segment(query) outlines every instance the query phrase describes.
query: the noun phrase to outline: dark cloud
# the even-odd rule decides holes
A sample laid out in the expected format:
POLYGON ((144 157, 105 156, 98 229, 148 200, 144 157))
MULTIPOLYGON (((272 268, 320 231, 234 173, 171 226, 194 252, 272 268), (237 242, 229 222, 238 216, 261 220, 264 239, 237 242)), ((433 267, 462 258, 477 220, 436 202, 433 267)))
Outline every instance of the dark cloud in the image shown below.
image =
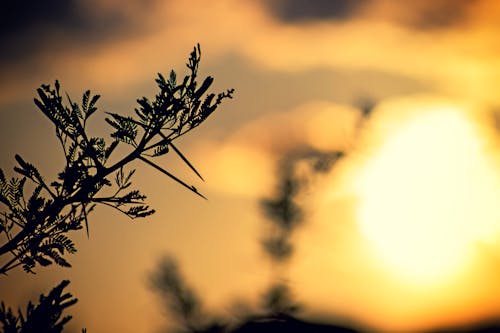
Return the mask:
POLYGON ((402 3, 403 6, 402 10, 407 11, 410 15, 410 19, 406 23, 414 28, 424 30, 444 28, 457 25, 465 21, 471 8, 481 0, 437 0, 430 2, 424 2, 426 5, 418 5, 414 8, 416 3, 402 3))
MULTIPOLYGON (((403 25, 416 29, 426 30, 443 28, 456 25, 464 21, 473 5, 482 0, 435 0, 433 1, 408 1, 394 2, 394 12, 388 14, 380 19, 385 19, 394 20, 403 25)), ((263 0, 264 4, 272 15, 278 18, 280 21, 288 23, 305 23, 313 21, 332 21, 347 20, 352 18, 359 14, 362 7, 376 6, 381 0, 263 0)))
POLYGON ((4 46, 0 56, 0 62, 9 62, 32 56, 41 48, 53 47, 51 39, 53 34, 62 35, 79 41, 97 38, 98 34, 111 30, 119 21, 117 17, 109 17, 101 21, 93 19, 91 15, 87 15, 81 10, 78 2, 74 0, 62 1, 53 0, 39 1, 19 1, 9 0, 1 2, 0 9, 0 43, 4 46))
MULTIPOLYGON (((117 7, 104 10, 91 10, 90 1, 86 3, 80 0, 46 0, 42 1, 34 0, 21 1, 13 0, 0 1, 0 43, 2 47, 0 54, 0 69, 18 64, 29 65, 30 60, 36 59, 40 54, 56 54, 72 48, 99 44, 131 33, 138 28, 137 26, 123 8, 117 7)), ((145 1, 146 9, 151 5, 154 0, 145 1)))
POLYGON ((264 0, 264 2, 271 12, 274 15, 284 22, 299 23, 317 20, 340 20, 347 19, 356 14, 358 8, 363 4, 371 0, 264 0))

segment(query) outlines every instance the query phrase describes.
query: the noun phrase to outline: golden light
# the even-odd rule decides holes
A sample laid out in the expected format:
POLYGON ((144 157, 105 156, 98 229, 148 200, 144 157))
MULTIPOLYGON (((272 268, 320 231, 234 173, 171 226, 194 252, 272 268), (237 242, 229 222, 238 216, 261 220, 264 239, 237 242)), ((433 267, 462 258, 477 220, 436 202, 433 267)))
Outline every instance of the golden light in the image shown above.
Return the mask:
POLYGON ((233 195, 252 196, 260 196, 272 185, 272 171, 273 169, 272 160, 266 152, 254 148, 243 143, 228 143, 218 146, 207 144, 198 146, 198 155, 203 156, 206 166, 206 177, 211 180, 209 186, 216 188, 220 192, 233 195), (202 151, 213 151, 210 155, 202 155, 202 151))
POLYGON ((466 268, 475 243, 485 239, 498 230, 498 185, 494 166, 488 162, 484 137, 466 113, 454 107, 441 105, 437 108, 414 114, 404 121, 400 119, 396 130, 389 135, 357 177, 356 190, 360 198, 357 216, 361 231, 385 266, 409 282, 419 284, 439 283, 466 268))

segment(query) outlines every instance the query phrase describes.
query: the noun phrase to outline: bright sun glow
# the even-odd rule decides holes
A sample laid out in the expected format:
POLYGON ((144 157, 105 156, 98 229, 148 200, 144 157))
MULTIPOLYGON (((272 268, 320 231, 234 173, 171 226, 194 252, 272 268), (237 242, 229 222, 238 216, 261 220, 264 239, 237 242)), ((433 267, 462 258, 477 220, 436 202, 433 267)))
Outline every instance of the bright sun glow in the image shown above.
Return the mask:
POLYGON ((402 122, 398 130, 390 135, 358 177, 357 189, 360 199, 358 218, 362 233, 367 238, 383 261, 389 268, 409 281, 435 283, 459 271, 464 265, 474 243, 487 237, 497 230, 497 183, 490 181, 496 178, 494 168, 485 161, 484 146, 477 129, 464 113, 450 107, 424 113, 402 122))

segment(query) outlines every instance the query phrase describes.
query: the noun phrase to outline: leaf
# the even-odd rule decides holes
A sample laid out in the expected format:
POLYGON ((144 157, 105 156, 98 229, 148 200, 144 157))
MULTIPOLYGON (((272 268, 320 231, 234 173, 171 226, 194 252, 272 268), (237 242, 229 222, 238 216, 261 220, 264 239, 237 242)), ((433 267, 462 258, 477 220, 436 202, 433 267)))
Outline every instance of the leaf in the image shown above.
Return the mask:
POLYGON ((36 262, 40 264, 42 266, 48 266, 52 264, 52 261, 49 260, 40 255, 34 258, 36 262))
POLYGON ((170 71, 169 80, 169 84, 172 89, 177 85, 176 76, 176 74, 174 70, 172 70, 170 71))
POLYGON ((136 170, 134 169, 129 172, 129 173, 125 178, 123 182, 124 187, 125 186, 129 186, 130 184, 130 180, 131 178, 134 174, 136 170))
POLYGON ((106 161, 109 157, 110 157, 112 153, 118 145, 119 141, 115 140, 106 148, 104 156, 106 161))
POLYGON ((82 113, 77 103, 72 102, 69 95, 67 93, 66 96, 70 104, 71 108, 71 112, 70 113, 68 108, 68 115, 70 115, 69 119, 75 124, 80 121, 77 119, 82 119, 82 113))
POLYGON ((201 97, 208 89, 210 87, 214 80, 212 77, 208 76, 203 82, 201 86, 195 93, 193 97, 193 98, 197 99, 201 97))
POLYGON ((95 106, 100 97, 100 95, 94 95, 91 100, 88 107, 86 114, 86 119, 88 119, 91 115, 97 111, 97 109, 95 106))
POLYGON ((143 205, 139 206, 134 206, 129 209, 126 213, 128 215, 133 218, 142 218, 146 217, 155 213, 155 210, 149 209, 149 206, 143 205))
POLYGON ((53 250, 48 253, 49 257, 54 260, 54 261, 58 266, 65 267, 71 267, 71 263, 70 265, 60 254, 53 250))
POLYGON ((168 144, 158 145, 154 150, 153 157, 156 157, 167 154, 169 151, 168 144))
POLYGON ((124 195, 124 196, 117 198, 120 205, 122 204, 135 203, 138 201, 144 201, 146 198, 146 196, 141 194, 138 190, 133 190, 124 195))
POLYGON ((41 183, 43 180, 38 170, 31 164, 23 160, 21 156, 17 154, 16 153, 15 158, 21 168, 17 167, 14 167, 14 170, 18 173, 31 179, 41 183))
POLYGON ((106 117, 105 121, 117 130, 111 134, 111 138, 112 137, 128 144, 135 144, 135 139, 138 133, 137 128, 137 124, 132 118, 128 117, 124 117, 117 114, 111 113, 107 113, 113 117, 113 119, 107 118, 106 117))
POLYGON ((82 96, 82 108, 85 113, 87 113, 89 97, 90 95, 90 90, 87 90, 82 96))

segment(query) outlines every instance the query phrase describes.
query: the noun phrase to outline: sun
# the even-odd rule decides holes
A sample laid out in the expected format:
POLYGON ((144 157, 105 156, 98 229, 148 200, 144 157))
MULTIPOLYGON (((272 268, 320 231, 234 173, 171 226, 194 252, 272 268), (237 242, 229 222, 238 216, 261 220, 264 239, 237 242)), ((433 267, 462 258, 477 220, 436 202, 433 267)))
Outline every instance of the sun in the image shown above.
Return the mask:
POLYGON ((490 181, 496 178, 494 168, 485 161, 484 143, 478 130, 464 112, 453 107, 440 107, 411 115, 407 120, 400 120, 396 130, 387 137, 357 177, 356 186, 359 202, 357 217, 362 234, 388 269, 412 282, 437 282, 458 272, 466 265, 471 248, 475 242, 498 230, 498 183, 490 181))

